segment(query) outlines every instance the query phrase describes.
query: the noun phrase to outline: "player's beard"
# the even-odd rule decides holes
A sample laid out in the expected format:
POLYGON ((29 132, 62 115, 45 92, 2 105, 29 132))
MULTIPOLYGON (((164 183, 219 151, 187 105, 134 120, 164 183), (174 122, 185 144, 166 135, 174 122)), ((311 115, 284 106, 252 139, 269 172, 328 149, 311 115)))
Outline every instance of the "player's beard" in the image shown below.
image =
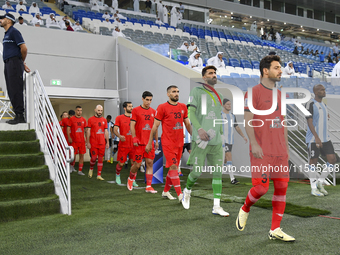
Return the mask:
POLYGON ((130 110, 126 109, 126 112, 130 114, 132 113, 132 110, 130 110))
POLYGON ((102 116, 102 114, 100 113, 96 113, 96 117, 98 117, 98 118, 102 116))
POLYGON ((171 101, 176 102, 179 100, 179 97, 172 97, 170 96, 171 101))
POLYGON ((206 80, 208 85, 214 86, 217 82, 217 78, 207 78, 207 80, 206 80))

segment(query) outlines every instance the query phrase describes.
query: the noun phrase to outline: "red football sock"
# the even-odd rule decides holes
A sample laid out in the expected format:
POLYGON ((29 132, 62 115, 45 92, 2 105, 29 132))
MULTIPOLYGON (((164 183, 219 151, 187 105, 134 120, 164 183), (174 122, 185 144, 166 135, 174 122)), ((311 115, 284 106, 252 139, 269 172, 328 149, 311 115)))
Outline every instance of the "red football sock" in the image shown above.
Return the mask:
POLYGON ((169 170, 169 174, 171 179, 171 181, 174 186, 175 190, 177 194, 177 196, 178 196, 182 193, 180 184, 180 180, 178 175, 178 171, 177 169, 175 170, 169 170))
POLYGON ((253 187, 249 190, 249 191, 244 204, 242 208, 243 211, 248 212, 250 211, 250 207, 258 201, 260 197, 264 195, 268 190, 269 187, 265 187, 261 185, 257 185, 253 187))
POLYGON ((103 166, 103 157, 98 157, 97 170, 97 176, 101 176, 101 174, 103 166))
POLYGON ((164 189, 164 192, 168 192, 170 189, 172 185, 172 184, 170 176, 170 171, 169 171, 166 177, 166 181, 164 189))
POLYGON ((97 157, 91 157, 90 164, 90 170, 93 170, 94 166, 96 162, 97 157))
POLYGON ((83 168, 83 164, 79 164, 79 171, 81 172, 83 168))
POLYGON ((137 171, 136 173, 132 173, 130 170, 130 174, 129 177, 131 180, 135 180, 137 175, 137 171))
POLYGON ((120 166, 117 162, 116 169, 116 175, 120 175, 121 169, 122 171, 122 166, 120 166))
POLYGON ((152 182, 153 174, 145 174, 146 178, 146 183, 147 187, 150 187, 152 182))
POLYGON ((274 186, 274 194, 272 200, 273 211, 272 214, 272 221, 271 230, 275 230, 276 228, 280 227, 280 223, 282 219, 284 212, 286 204, 286 193, 288 185, 288 182, 278 181, 273 180, 274 186))

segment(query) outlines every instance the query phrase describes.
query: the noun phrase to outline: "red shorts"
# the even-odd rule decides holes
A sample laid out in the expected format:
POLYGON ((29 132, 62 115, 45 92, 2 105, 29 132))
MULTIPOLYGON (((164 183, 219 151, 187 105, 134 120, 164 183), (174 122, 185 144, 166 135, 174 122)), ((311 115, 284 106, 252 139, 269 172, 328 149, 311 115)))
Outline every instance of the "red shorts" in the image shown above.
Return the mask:
POLYGON ((288 156, 263 156, 263 159, 255 158, 251 152, 250 156, 251 168, 252 178, 252 182, 253 186, 260 185, 267 187, 269 186, 269 179, 287 182, 289 181, 289 173, 288 156))
POLYGON ((91 157, 104 157, 105 153, 105 146, 103 147, 99 147, 101 148, 91 146, 90 153, 91 153, 91 157))
POLYGON ((117 160, 121 163, 122 163, 126 162, 127 158, 128 155, 129 157, 129 159, 134 159, 133 156, 133 149, 132 147, 130 148, 119 147, 118 149, 117 160))
POLYGON ((72 142, 71 146, 74 148, 74 152, 75 156, 77 154, 85 154, 86 152, 86 150, 85 141, 83 142, 72 142))
POLYGON ((165 155, 166 163, 166 168, 171 167, 169 166, 174 165, 178 166, 182 156, 183 147, 177 147, 162 145, 163 153, 164 157, 165 155))
POLYGON ((155 157, 155 153, 154 144, 152 144, 152 149, 148 154, 145 150, 146 145, 142 145, 134 146, 133 153, 133 161, 138 162, 136 163, 141 163, 143 159, 144 158, 148 158, 153 160, 155 157))

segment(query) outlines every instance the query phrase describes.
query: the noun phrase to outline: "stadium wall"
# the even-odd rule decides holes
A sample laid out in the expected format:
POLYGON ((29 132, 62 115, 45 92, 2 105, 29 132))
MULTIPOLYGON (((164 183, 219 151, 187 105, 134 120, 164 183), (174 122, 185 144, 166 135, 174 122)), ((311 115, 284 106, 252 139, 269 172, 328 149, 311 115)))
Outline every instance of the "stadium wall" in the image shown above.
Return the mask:
MULTIPOLYGON (((50 79, 58 79, 62 81, 60 88, 61 91, 63 87, 78 88, 110 89, 117 90, 116 71, 117 64, 116 57, 115 38, 111 37, 94 35, 95 34, 84 33, 68 32, 60 30, 43 28, 38 28, 30 26, 24 26, 14 25, 22 34, 28 48, 28 55, 26 61, 27 65, 33 71, 38 69, 45 86, 50 86, 50 79)), ((0 75, 0 82, 5 85, 3 72, 1 70, 0 75)), ((4 68, 2 63, 0 68, 4 68)))

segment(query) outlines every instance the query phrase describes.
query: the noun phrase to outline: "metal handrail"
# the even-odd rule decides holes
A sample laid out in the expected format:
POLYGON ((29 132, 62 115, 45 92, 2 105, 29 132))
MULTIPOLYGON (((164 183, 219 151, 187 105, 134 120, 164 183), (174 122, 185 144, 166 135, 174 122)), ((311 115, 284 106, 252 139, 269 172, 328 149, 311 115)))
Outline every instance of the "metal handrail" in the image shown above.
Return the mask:
POLYGON ((70 162, 72 162, 74 158, 74 152, 73 147, 68 145, 60 126, 57 118, 38 71, 36 70, 31 74, 32 78, 33 92, 34 123, 36 131, 41 140, 41 146, 43 151, 51 163, 49 164, 50 172, 54 173, 55 177, 54 179, 56 192, 59 196, 61 204, 61 211, 66 214, 71 215, 71 205, 70 162))

